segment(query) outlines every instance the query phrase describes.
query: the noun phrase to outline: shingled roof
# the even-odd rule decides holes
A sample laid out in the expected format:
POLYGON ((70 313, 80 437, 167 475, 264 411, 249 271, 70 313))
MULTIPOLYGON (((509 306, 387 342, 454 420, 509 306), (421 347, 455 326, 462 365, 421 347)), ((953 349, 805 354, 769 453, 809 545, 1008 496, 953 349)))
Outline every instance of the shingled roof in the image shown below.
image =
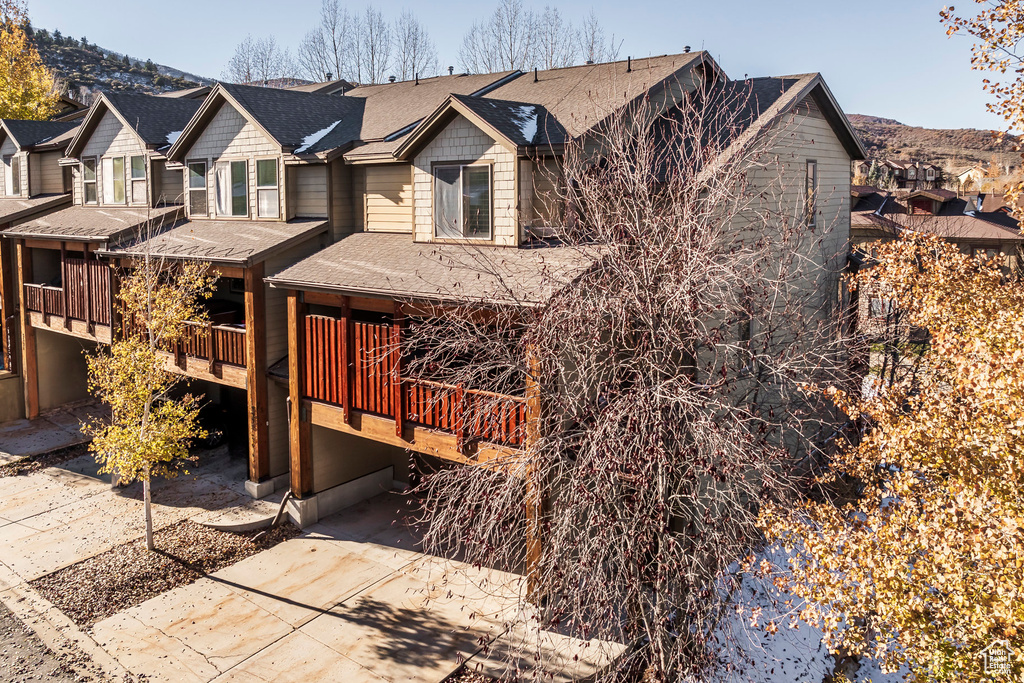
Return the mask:
POLYGON ((205 220, 182 222, 149 238, 132 239, 100 253, 109 256, 140 257, 146 254, 156 257, 180 260, 200 260, 246 267, 328 230, 327 221, 320 219, 286 221, 248 222, 205 220))
POLYGON ((11 119, 3 119, 0 124, 7 133, 21 150, 26 150, 50 142, 77 128, 81 121, 35 121, 11 119))
POLYGON ((68 148, 67 156, 76 157, 102 118, 103 113, 108 110, 115 114, 125 126, 136 133, 145 146, 153 150, 169 147, 168 137, 171 133, 180 132, 199 109, 202 103, 195 99, 166 97, 132 93, 101 93, 85 118, 68 148))
POLYGON ((28 198, 22 198, 6 197, 0 198, 0 224, 5 224, 24 219, 34 215, 63 205, 71 203, 71 194, 49 194, 28 198))
POLYGON ((54 240, 88 242, 107 242, 119 239, 130 234, 150 221, 155 225, 165 225, 173 222, 181 217, 184 209, 180 206, 159 207, 154 209, 138 208, 86 207, 79 204, 18 225, 3 231, 4 236, 19 238, 36 238, 54 240))
POLYGON ((267 279, 272 286, 284 288, 336 291, 363 295, 435 301, 460 301, 486 303, 536 304, 543 302, 593 265, 594 258, 577 250, 559 246, 540 246, 536 248, 488 247, 413 242, 408 234, 396 234, 364 232, 353 234, 267 279))
MULTIPOLYGON (((930 233, 946 239, 1010 242, 1024 241, 1017 221, 1003 210, 977 211, 977 199, 971 200, 954 197, 943 200, 938 214, 920 213, 909 214, 904 199, 881 191, 869 192, 870 187, 860 186, 851 213, 851 227, 895 231, 907 230, 930 233)), ((926 196, 930 193, 938 193, 942 197, 948 197, 947 191, 931 190, 912 194, 926 196)))

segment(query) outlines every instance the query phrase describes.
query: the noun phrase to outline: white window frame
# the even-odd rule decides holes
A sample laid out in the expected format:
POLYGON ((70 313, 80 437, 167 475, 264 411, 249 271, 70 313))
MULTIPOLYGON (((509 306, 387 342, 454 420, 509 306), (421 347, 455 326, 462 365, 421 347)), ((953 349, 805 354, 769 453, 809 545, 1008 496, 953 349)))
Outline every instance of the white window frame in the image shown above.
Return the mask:
POLYGON ((207 160, 187 160, 185 166, 185 188, 188 211, 190 216, 209 216, 209 173, 210 165, 207 160), (191 166, 200 164, 203 168, 203 188, 193 188, 191 185, 191 166), (200 214, 194 213, 191 195, 192 191, 200 191, 204 193, 205 199, 203 203, 204 211, 200 214))
POLYGON ((149 203, 147 195, 148 181, 148 161, 146 155, 131 155, 133 156, 127 157, 128 161, 126 165, 126 175, 129 179, 131 190, 131 194, 130 203, 136 205, 144 205, 149 203), (142 177, 136 177, 133 161, 136 159, 142 159, 142 177), (142 187, 141 198, 136 197, 136 184, 141 184, 142 187))
POLYGON ((433 165, 431 172, 431 195, 433 205, 431 215, 434 239, 450 240, 494 241, 494 218, 495 214, 494 199, 494 187, 493 164, 476 162, 468 163, 450 162, 440 162, 433 165), (459 194, 458 214, 461 220, 464 216, 463 198, 465 194, 464 188, 464 169, 483 167, 487 169, 488 175, 489 210, 487 236, 466 236, 466 225, 460 225, 461 235, 452 237, 443 236, 438 233, 438 226, 436 210, 436 172, 443 168, 459 168, 459 194))
POLYGON ((82 159, 81 169, 82 179, 82 201, 83 205, 95 205, 99 203, 100 196, 98 179, 99 165, 97 158, 92 157, 82 159), (93 180, 86 180, 86 163, 91 162, 92 164, 93 180), (93 187, 95 200, 88 202, 87 187, 90 183, 93 187))
POLYGON ((128 199, 127 185, 125 169, 125 157, 121 156, 102 157, 101 165, 102 205, 118 206, 127 205, 128 199), (120 160, 122 166, 122 170, 120 179, 123 199, 120 202, 116 200, 116 182, 118 179, 114 171, 114 161, 120 160), (109 199, 108 196, 108 181, 109 183, 109 199))
POLYGON ((280 177, 281 165, 278 157, 255 158, 256 196, 256 213, 258 218, 281 219, 281 208, 280 177), (275 165, 275 183, 272 185, 260 185, 259 180, 259 167, 262 162, 273 162, 275 165), (261 212, 261 208, 260 196, 266 194, 273 193, 276 198, 272 205, 275 207, 274 215, 265 215, 261 212))
POLYGON ((217 160, 214 164, 215 213, 218 218, 248 218, 251 214, 249 189, 249 180, 248 159, 226 159, 222 160, 217 160), (237 214, 233 213, 234 198, 233 194, 229 194, 228 198, 231 208, 228 213, 221 213, 221 204, 219 200, 220 185, 218 182, 218 169, 224 166, 228 166, 229 192, 233 191, 233 183, 230 182, 231 174, 231 164, 240 163, 244 165, 245 187, 245 214, 237 214))
POLYGON ((816 227, 817 221, 816 217, 817 211, 818 177, 818 162, 814 159, 807 159, 805 167, 805 216, 808 227, 812 228, 816 227))

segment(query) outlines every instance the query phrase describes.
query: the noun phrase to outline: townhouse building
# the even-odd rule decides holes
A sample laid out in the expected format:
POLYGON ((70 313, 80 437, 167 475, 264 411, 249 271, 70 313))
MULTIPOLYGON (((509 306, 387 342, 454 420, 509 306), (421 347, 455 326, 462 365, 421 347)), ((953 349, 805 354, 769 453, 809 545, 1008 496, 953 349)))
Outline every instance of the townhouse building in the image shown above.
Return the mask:
POLYGON ((501 282, 517 282, 516 300, 542 303, 553 294, 541 272, 559 271, 568 279, 594 265, 559 247, 557 236, 565 218, 551 198, 566 145, 588 140, 612 111, 640 102, 667 116, 694 93, 718 87, 749 91, 748 138, 787 125, 771 152, 786 159, 788 203, 809 205, 819 225, 836 226, 814 258, 836 269, 845 259, 850 230, 850 161, 865 158, 863 147, 819 74, 731 81, 708 54, 700 52, 540 71, 445 76, 368 86, 331 86, 282 89, 226 84, 173 97, 103 94, 86 115, 61 160, 71 196, 65 209, 6 228, 4 241, 18 257, 11 271, 20 303, 24 400, 29 416, 85 394, 81 348, 106 344, 122 332, 112 301, 117 272, 147 253, 168 261, 206 261, 219 277, 207 325, 196 325, 182 347, 166 352, 167 368, 190 377, 194 390, 229 408, 249 456, 247 488, 257 498, 287 485, 295 497, 289 512, 303 526, 382 489, 407 484, 412 456, 476 463, 523 447, 537 409, 527 385, 502 392, 423 381, 404 375, 400 348, 406 318, 446 303, 471 301, 483 308, 506 301, 501 282), (463 263, 468 249, 500 278, 463 263))

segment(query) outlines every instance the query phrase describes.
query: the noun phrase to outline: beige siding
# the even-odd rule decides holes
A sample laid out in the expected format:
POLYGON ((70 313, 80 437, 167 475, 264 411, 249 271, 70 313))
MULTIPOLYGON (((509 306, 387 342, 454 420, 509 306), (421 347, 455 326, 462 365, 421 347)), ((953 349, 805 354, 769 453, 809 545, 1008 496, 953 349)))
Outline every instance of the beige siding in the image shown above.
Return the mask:
POLYGON ((72 190, 73 204, 78 205, 82 205, 83 201, 83 197, 81 181, 81 169, 80 165, 72 166, 72 172, 71 176, 72 182, 72 190))
POLYGON ((157 160, 152 162, 152 172, 156 186, 156 204, 182 204, 184 199, 184 171, 180 169, 168 169, 165 161, 157 160))
POLYGON ((299 166, 289 168, 289 172, 294 173, 295 179, 294 191, 289 197, 289 206, 294 205, 294 212, 297 217, 328 217, 327 165, 313 165, 311 166, 299 166))
POLYGON ((332 240, 340 239, 340 237, 353 231, 356 224, 354 216, 356 209, 353 205, 353 180, 357 167, 346 165, 340 159, 332 162, 330 178, 331 182, 331 218, 332 240))
POLYGON ((516 172, 517 167, 515 154, 496 142, 460 115, 426 145, 416 157, 414 163, 414 239, 418 241, 430 241, 434 239, 433 213, 433 164, 441 162, 490 162, 492 166, 492 200, 493 244, 514 246, 518 244, 516 172))
POLYGON ((40 154, 32 154, 30 160, 30 167, 38 170, 38 181, 32 180, 32 193, 37 194, 60 194, 65 192, 63 177, 63 170, 59 165, 59 160, 62 156, 60 152, 48 152, 40 154))
MULTIPOLYGON (((559 163, 554 159, 541 159, 535 164, 532 170, 532 193, 534 225, 538 227, 557 228, 563 224, 563 220, 559 197, 560 169, 559 163)), ((529 184, 524 180, 523 184, 529 184)))
POLYGON ((390 445, 346 434, 314 425, 310 446, 313 463, 313 490, 318 493, 390 466, 394 467, 394 479, 401 482, 408 482, 409 456, 407 451, 390 445))
POLYGON ((392 164, 391 165, 365 167, 365 187, 364 202, 365 230, 381 232, 413 232, 413 211, 412 166, 404 164, 392 164))
MULTIPOLYGON (((108 110, 103 116, 83 148, 80 158, 94 157, 99 158, 125 157, 125 189, 126 201, 131 201, 130 156, 146 156, 146 151, 135 132, 122 124, 120 120, 108 110)), ((96 167, 98 203, 103 204, 103 163, 98 160, 96 167)))
MULTIPOLYGON (((249 179, 249 218, 256 218, 256 158, 278 158, 279 183, 281 187, 280 198, 284 202, 284 183, 279 180, 285 176, 279 147, 232 106, 224 104, 185 155, 187 160, 205 160, 208 165, 207 179, 209 216, 216 217, 215 171, 214 163, 218 160, 246 160, 249 179)), ((289 206, 286 211, 294 216, 293 209, 289 206)))
MULTIPOLYGON (((276 476, 289 470, 289 439, 286 406, 287 388, 280 387, 272 381, 268 383, 268 407, 269 423, 268 427, 270 462, 270 476, 276 476)), ((267 368, 288 355, 287 301, 287 291, 265 286, 267 368)), ((321 248, 324 237, 318 237, 269 259, 265 262, 265 274, 269 276, 313 254, 321 248)))

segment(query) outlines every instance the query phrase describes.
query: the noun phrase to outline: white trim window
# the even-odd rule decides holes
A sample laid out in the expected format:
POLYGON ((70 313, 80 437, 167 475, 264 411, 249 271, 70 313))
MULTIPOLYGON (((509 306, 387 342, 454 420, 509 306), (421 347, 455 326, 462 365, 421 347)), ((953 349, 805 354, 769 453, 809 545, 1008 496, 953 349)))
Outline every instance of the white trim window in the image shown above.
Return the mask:
POLYGON ((83 195, 82 200, 84 204, 97 204, 98 198, 97 193, 96 158, 82 159, 82 187, 83 195))
POLYGON ((101 162, 103 198, 103 205, 122 205, 126 203, 125 180, 125 164, 124 157, 105 157, 101 162))
POLYGON ((21 191, 20 162, 20 158, 14 155, 3 157, 4 173, 4 188, 6 196, 21 196, 21 191))
POLYGON ((278 161, 275 157, 271 159, 256 159, 256 182, 257 204, 257 217, 262 218, 280 218, 280 198, 278 168, 278 161))
POLYGON ((146 168, 146 156, 131 156, 130 161, 131 193, 131 200, 133 204, 148 204, 146 193, 146 179, 147 175, 146 168))
POLYGON ((215 167, 216 211, 218 216, 233 217, 243 217, 248 216, 248 182, 247 161, 217 161, 215 167))
POLYGON ((818 182, 818 172, 816 160, 806 160, 806 167, 805 192, 805 217, 808 227, 816 227, 817 200, 818 182))
POLYGON ((457 165, 453 164, 434 166, 434 235, 439 238, 472 239, 488 240, 492 238, 493 199, 490 164, 457 165))
POLYGON ((207 163, 203 161, 187 162, 187 185, 189 214, 193 216, 205 216, 209 215, 207 176, 207 163))

